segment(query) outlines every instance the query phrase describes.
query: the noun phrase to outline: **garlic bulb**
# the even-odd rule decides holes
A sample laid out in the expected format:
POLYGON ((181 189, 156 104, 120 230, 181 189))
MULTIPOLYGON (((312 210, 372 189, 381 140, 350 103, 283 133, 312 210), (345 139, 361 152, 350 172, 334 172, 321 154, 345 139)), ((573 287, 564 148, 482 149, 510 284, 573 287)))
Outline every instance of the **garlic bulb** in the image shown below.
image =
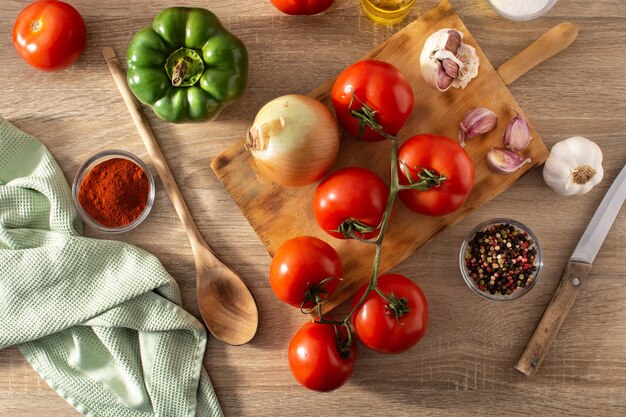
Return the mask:
POLYGON ((431 34, 427 39, 420 55, 420 63, 422 75, 427 83, 440 91, 447 91, 450 87, 463 88, 478 74, 479 60, 474 47, 463 43, 463 33, 455 29, 446 28, 431 34))
POLYGON ((574 136, 559 142, 553 146, 545 163, 543 171, 543 176, 545 183, 558 193, 565 196, 585 194, 601 181, 603 177, 602 161, 603 157, 601 150, 597 144, 590 140, 580 136, 574 136))

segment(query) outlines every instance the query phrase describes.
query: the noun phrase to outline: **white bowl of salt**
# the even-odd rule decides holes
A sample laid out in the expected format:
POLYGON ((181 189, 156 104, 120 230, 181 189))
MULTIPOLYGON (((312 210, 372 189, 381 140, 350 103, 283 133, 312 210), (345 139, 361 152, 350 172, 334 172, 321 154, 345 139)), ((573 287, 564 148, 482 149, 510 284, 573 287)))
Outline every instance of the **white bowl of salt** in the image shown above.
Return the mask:
POLYGON ((540 17, 551 9, 558 0, 487 0, 491 7, 502 16, 508 19, 520 21, 530 20, 540 17))

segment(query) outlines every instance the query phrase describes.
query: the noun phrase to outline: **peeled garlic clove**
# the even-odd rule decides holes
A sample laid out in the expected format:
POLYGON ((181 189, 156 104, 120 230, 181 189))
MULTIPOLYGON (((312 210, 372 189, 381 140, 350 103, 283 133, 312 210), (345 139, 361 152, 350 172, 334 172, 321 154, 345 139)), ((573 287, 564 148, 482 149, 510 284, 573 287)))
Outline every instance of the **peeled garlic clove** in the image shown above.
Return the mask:
POLYGON ((447 28, 438 31, 430 35, 426 41, 420 55, 420 63, 422 75, 428 84, 440 91, 446 91, 451 87, 464 88, 478 73, 479 60, 473 47, 462 42, 463 33, 454 29, 447 28))
POLYGON ((516 115, 508 124, 504 134, 504 142, 505 146, 515 152, 523 150, 527 148, 532 138, 528 122, 517 113, 516 115))
POLYGON ((486 108, 476 108, 469 111, 465 116, 463 120, 460 124, 459 137, 459 141, 462 146, 465 146, 465 141, 469 139, 488 132, 495 128, 498 122, 498 118, 494 112, 486 108))
POLYGON ((530 163, 532 159, 528 158, 525 159, 516 153, 510 150, 502 148, 493 147, 487 154, 487 164, 491 170, 497 173, 511 173, 515 171, 525 164, 530 163))

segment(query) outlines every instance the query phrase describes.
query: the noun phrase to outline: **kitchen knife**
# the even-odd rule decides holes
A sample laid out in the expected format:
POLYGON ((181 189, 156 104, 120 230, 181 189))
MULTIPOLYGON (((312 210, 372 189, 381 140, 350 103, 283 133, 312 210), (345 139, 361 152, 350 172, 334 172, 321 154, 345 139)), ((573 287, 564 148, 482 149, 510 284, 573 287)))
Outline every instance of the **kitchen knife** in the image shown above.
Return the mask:
POLYGON ((592 218, 574 251, 564 271, 560 282, 553 296, 515 368, 528 376, 532 376, 542 364, 545 354, 549 349, 566 317, 583 282, 591 270, 592 264, 602 244, 621 208, 626 196, 626 164, 609 189, 592 218))

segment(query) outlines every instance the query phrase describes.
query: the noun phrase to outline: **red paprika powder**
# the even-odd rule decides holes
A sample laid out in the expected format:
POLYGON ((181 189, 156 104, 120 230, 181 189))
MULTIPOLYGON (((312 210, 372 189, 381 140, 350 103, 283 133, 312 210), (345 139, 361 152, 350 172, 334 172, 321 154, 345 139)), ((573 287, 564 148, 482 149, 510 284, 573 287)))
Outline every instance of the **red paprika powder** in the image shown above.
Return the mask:
POLYGON ((100 163, 92 168, 83 179, 78 194, 78 200, 83 209, 97 222, 106 227, 119 227, 129 224, 139 217, 146 207, 150 190, 150 182, 144 170, 138 165, 130 160, 122 158, 112 158, 100 163))

